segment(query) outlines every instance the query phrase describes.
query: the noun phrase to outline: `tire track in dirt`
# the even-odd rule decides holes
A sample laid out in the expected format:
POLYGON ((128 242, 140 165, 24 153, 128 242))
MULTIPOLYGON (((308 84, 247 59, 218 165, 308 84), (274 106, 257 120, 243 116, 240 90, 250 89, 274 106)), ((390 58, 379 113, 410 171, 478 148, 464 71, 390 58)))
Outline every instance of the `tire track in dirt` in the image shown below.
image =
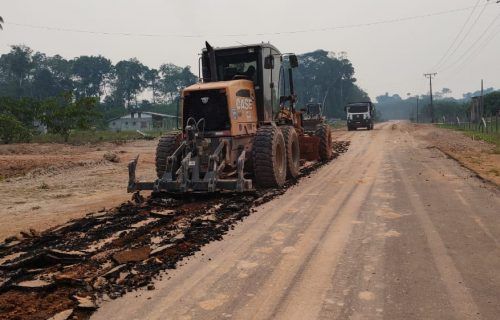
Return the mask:
MULTIPOLYGON (((292 285, 288 287, 285 294, 273 313, 271 318, 284 319, 310 319, 317 318, 321 310, 323 301, 325 297, 327 289, 331 288, 331 283, 327 283, 325 289, 325 283, 319 279, 332 279, 336 266, 353 228, 353 221, 357 220, 361 207, 372 192, 375 184, 375 177, 381 165, 382 154, 376 152, 375 146, 367 148, 362 161, 359 165, 367 167, 358 177, 354 176, 354 189, 341 200, 343 195, 336 199, 331 198, 321 211, 323 215, 334 212, 338 213, 328 221, 324 222, 325 228, 317 242, 318 245, 311 249, 311 253, 304 259, 298 258, 304 263, 296 274, 295 279, 290 282, 292 285), (357 179, 362 178, 370 182, 359 183, 357 179), (315 282, 313 279, 319 280, 315 282)), ((376 137, 370 137, 370 143, 374 145, 381 142, 380 132, 376 137)))
MULTIPOLYGON (((406 194, 410 195, 408 198, 414 213, 418 219, 427 239, 428 246, 433 256, 435 265, 438 270, 442 280, 446 287, 450 302, 456 312, 456 318, 462 318, 465 316, 468 319, 480 319, 479 313, 479 309, 464 281, 453 260, 449 255, 446 247, 441 237, 428 214, 425 206, 420 198, 419 194, 408 177, 404 174, 398 174, 398 178, 402 181, 406 194)), ((403 167, 396 157, 392 157, 398 169, 402 172, 403 167)))
MULTIPOLYGON (((223 287, 232 279, 238 280, 236 274, 233 278, 230 272, 235 270, 240 261, 252 261, 252 248, 259 244, 263 247, 276 226, 287 223, 289 215, 285 213, 294 208, 300 207, 301 210, 309 211, 314 205, 314 201, 303 202, 303 198, 298 198, 283 204, 278 200, 263 205, 262 209, 270 211, 272 215, 267 215, 263 224, 259 220, 251 222, 245 220, 245 227, 250 229, 255 228, 259 233, 249 232, 242 235, 242 240, 232 244, 230 237, 225 245, 224 253, 215 260, 211 260, 211 267, 204 270, 190 270, 189 265, 183 266, 183 274, 190 275, 182 280, 182 284, 178 283, 174 279, 166 284, 170 287, 165 292, 166 296, 161 298, 160 308, 153 313, 148 313, 148 318, 155 319, 161 319, 162 314, 168 312, 173 317, 182 317, 184 312, 189 312, 188 307, 193 297, 202 296, 209 286, 213 292, 219 287, 223 287), (250 252, 244 257, 239 256, 237 252, 250 252), (175 306, 178 310, 173 313, 170 309, 175 306), (179 306, 178 301, 184 301, 183 306, 179 306)), ((301 194, 311 194, 316 190, 326 187, 342 168, 333 164, 330 166, 326 166, 313 173, 308 179, 314 180, 316 184, 299 190, 301 194)), ((145 301, 145 305, 138 311, 136 317, 141 317, 140 313, 148 309, 148 305, 158 303, 152 299, 152 301, 145 301)), ((309 217, 303 216, 303 220, 298 224, 304 228, 308 226, 309 217)), ((298 187, 293 187, 288 193, 298 193, 298 187)), ((280 235, 281 241, 287 241, 286 235, 280 235)), ((231 307, 237 309, 239 305, 235 302, 231 307)), ((349 152, 342 157, 353 157, 349 152)), ((252 287, 243 289, 251 291, 252 287)), ((365 149, 363 144, 361 152, 365 149)), ((254 272, 259 272, 257 267, 254 272)))

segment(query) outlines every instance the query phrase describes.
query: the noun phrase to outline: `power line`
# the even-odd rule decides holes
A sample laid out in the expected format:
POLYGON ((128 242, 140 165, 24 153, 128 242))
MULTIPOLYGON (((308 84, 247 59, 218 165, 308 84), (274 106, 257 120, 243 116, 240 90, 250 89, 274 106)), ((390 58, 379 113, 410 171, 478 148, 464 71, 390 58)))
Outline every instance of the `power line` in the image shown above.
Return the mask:
POLYGON ((481 51, 486 47, 489 45, 489 44, 498 34, 494 29, 487 38, 483 41, 482 45, 478 46, 467 58, 465 61, 465 62, 470 60, 470 58, 473 58, 476 54, 477 53, 481 51))
MULTIPOLYGON (((307 29, 287 31, 256 33, 251 34, 247 33, 233 34, 161 34, 144 33, 114 32, 99 31, 58 27, 28 24, 12 21, 4 24, 20 27, 45 30, 49 31, 68 32, 92 34, 110 36, 150 37, 159 37, 196 38, 219 37, 235 37, 258 36, 288 35, 293 34, 330 31, 336 30, 356 28, 396 23, 451 14, 470 10, 476 6, 470 6, 468 7, 460 8, 432 13, 412 16, 364 23, 344 25, 329 27, 311 29, 307 29)), ((486 3, 484 6, 485 7, 492 3, 486 3)))
POLYGON ((467 57, 463 62, 463 63, 452 69, 454 70, 452 71, 457 70, 456 72, 450 72, 444 71, 448 73, 448 76, 444 79, 447 80, 452 77, 450 76, 457 75, 464 70, 464 67, 472 61, 478 56, 479 56, 483 49, 487 47, 490 43, 498 34, 497 30, 493 28, 493 30, 485 39, 481 44, 481 45, 475 48, 467 57))
POLYGON ((460 57, 459 59, 455 60, 455 62, 449 65, 440 71, 442 71, 443 72, 450 69, 451 68, 461 64, 464 60, 462 59, 467 56, 470 52, 484 37, 495 24, 495 23, 500 17, 500 11, 499 13, 491 22, 483 32, 468 48, 460 57))
POLYGON ((458 50, 470 34, 483 14, 485 12, 486 6, 484 6, 470 27, 467 33, 464 35, 459 43, 452 52, 449 56, 449 57, 453 57, 453 56, 458 50))
POLYGON ((472 17, 481 0, 478 0, 473 8, 470 13, 468 17, 453 41, 446 51, 444 55, 441 57, 437 63, 432 69, 435 70, 438 68, 448 55, 448 54, 452 49, 455 45, 465 29, 472 17))

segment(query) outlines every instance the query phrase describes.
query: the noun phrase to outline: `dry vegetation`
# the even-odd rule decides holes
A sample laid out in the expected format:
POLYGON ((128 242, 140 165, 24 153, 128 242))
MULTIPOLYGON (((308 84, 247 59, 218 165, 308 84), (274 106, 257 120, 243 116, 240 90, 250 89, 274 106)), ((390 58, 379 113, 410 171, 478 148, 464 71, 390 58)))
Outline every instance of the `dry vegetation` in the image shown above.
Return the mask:
POLYGON ((481 133, 475 133, 458 131, 442 128, 437 128, 430 125, 417 125, 413 124, 411 128, 415 135, 427 141, 437 148, 469 169, 477 173, 482 178, 500 186, 500 142, 492 136, 481 136, 481 133))

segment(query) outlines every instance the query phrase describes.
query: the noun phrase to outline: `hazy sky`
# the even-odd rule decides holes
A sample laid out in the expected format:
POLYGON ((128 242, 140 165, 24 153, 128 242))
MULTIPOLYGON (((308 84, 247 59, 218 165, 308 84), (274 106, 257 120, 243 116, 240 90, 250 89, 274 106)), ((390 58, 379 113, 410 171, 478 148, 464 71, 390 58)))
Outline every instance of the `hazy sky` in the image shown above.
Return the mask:
POLYGON ((6 53, 12 44, 24 44, 35 50, 71 58, 81 55, 104 55, 115 63, 120 60, 136 57, 150 67, 156 67, 165 62, 193 66, 193 72, 197 73, 197 55, 207 39, 213 46, 221 46, 270 41, 283 52, 303 53, 317 49, 347 53, 354 65, 359 85, 373 97, 388 92, 404 95, 428 92, 428 83, 422 73, 434 71, 439 73, 435 81, 435 89, 450 88, 455 96, 479 89, 480 79, 484 78, 485 86, 500 87, 500 4, 488 5, 478 20, 477 18, 487 0, 345 0, 341 1, 329 0, 266 0, 241 1, 233 0, 91 0, 79 1, 57 0, 0 0, 0 14, 5 20, 4 31, 0 33, 0 53, 6 53), (441 68, 432 69, 445 53, 466 21, 472 9, 395 23, 335 29, 333 27, 368 23, 436 13, 475 6, 478 1, 480 4, 462 34, 470 33, 458 48, 445 62, 441 68), (59 31, 26 27, 17 24, 95 31, 95 34, 59 31), (270 33, 313 29, 328 29, 324 31, 277 34, 270 33), (131 36, 99 34, 102 32, 135 34, 131 36), (464 55, 477 39, 481 39, 470 51, 473 55, 464 55), (491 23, 489 32, 480 38, 491 23), (469 32, 470 27, 477 20, 475 27, 469 32), (152 33, 161 36, 144 36, 152 33))

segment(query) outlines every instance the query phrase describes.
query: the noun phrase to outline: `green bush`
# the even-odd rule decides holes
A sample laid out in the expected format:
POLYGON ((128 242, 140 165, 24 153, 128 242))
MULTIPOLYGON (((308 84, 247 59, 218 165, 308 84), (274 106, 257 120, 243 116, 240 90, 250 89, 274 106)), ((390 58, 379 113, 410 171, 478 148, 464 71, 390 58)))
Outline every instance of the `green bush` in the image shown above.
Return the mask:
POLYGON ((22 142, 27 141, 31 138, 31 134, 30 130, 23 126, 23 124, 13 116, 8 114, 0 114, 0 139, 3 143, 22 142))
POLYGON ((46 124, 48 129, 49 133, 53 133, 58 134, 64 137, 65 142, 67 142, 71 131, 77 129, 85 130, 90 128, 93 121, 98 115, 96 110, 97 100, 96 98, 83 98, 75 100, 73 94, 67 93, 59 97, 46 99, 42 103, 43 114, 41 117, 42 122, 46 124))

